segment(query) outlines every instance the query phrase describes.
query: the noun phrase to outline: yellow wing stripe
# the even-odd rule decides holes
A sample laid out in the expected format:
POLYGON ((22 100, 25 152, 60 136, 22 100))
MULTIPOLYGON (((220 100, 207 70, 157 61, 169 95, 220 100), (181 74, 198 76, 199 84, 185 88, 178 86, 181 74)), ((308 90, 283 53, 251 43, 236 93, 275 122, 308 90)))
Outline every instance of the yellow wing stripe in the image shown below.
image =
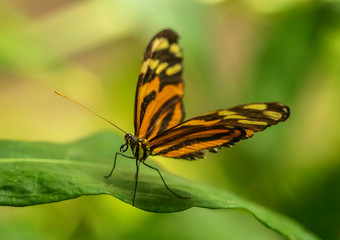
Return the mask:
POLYGON ((228 115, 223 118, 224 119, 246 119, 247 117, 246 116, 238 115, 234 114, 236 115, 228 115))
POLYGON ((220 110, 219 112, 218 110, 218 115, 224 115, 222 116, 229 115, 238 114, 236 112, 227 110, 220 110))
POLYGON ((169 50, 169 51, 177 57, 179 58, 183 56, 182 55, 179 45, 176 43, 174 43, 170 45, 169 50))
POLYGON ((241 119, 243 120, 238 120, 239 123, 253 125, 257 125, 266 126, 269 124, 266 122, 257 121, 249 120, 245 120, 241 119))
POLYGON ((164 62, 160 64, 159 65, 155 71, 156 74, 158 75, 164 70, 168 67, 168 63, 166 62, 164 62))
POLYGON ((176 64, 172 66, 167 68, 165 72, 167 74, 165 75, 171 76, 175 74, 180 72, 182 69, 182 65, 178 63, 179 64, 176 64))
POLYGON ((263 113, 267 116, 274 120, 278 120, 282 118, 282 114, 278 112, 270 111, 264 111, 263 113))
POLYGON ((166 49, 169 47, 169 41, 165 38, 156 38, 153 43, 151 50, 151 52, 154 52, 166 49))
POLYGON ((146 74, 147 71, 149 66, 150 60, 151 59, 148 59, 146 60, 142 63, 140 73, 142 74, 146 74))
POLYGON ((250 105, 245 105, 244 104, 243 109, 248 109, 259 110, 263 111, 261 110, 265 110, 267 109, 267 105, 265 104, 248 104, 250 105))
POLYGON ((154 70, 159 64, 159 59, 151 59, 150 62, 149 66, 151 70, 154 70))

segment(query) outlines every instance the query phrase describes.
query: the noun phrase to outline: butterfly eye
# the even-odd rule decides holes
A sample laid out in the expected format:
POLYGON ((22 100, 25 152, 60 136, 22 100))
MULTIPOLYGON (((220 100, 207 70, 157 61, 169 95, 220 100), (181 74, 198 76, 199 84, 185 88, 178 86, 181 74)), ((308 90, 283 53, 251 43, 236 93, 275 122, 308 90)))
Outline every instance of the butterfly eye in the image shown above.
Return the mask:
POLYGON ((128 148, 128 144, 123 144, 120 148, 120 152, 126 152, 128 148))

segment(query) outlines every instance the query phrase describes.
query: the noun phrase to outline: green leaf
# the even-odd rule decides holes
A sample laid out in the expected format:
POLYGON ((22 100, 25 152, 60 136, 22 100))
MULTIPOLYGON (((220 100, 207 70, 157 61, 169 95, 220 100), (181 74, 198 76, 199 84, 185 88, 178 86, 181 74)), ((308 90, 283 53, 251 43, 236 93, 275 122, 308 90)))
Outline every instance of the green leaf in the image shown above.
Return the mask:
MULTIPOLYGON (((63 144, 40 142, 8 141, 0 141, 0 205, 9 206, 26 206, 54 202, 78 197, 83 195, 108 194, 120 199, 125 202, 131 204, 134 185, 135 161, 121 157, 117 161, 117 166, 111 178, 103 178, 111 169, 115 152, 123 142, 123 137, 112 133, 103 132, 73 143, 63 144)), ((190 197, 190 199, 178 199, 165 188, 157 172, 142 165, 135 205, 141 209, 153 212, 172 212, 181 211, 193 207, 198 207, 214 209, 242 209, 248 211, 266 226, 290 239, 319 239, 307 231, 297 223, 288 218, 242 198, 230 192, 219 190, 212 187, 199 184, 174 176, 161 170, 163 176, 171 189, 182 196, 190 197)))

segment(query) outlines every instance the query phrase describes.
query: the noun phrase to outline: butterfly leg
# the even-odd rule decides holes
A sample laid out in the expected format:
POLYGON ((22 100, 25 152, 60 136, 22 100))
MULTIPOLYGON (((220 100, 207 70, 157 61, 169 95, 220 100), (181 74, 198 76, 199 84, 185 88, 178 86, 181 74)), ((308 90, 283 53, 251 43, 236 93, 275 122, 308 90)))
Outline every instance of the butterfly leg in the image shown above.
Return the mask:
POLYGON ((136 170, 135 181, 135 185, 133 197, 132 204, 134 207, 136 193, 137 189, 138 179, 139 171, 139 167, 140 161, 138 160, 136 160, 136 170))
POLYGON ((178 198, 185 199, 190 199, 190 197, 184 197, 177 194, 169 188, 165 181, 160 172, 157 168, 151 166, 143 162, 144 165, 152 169, 157 171, 160 177, 163 182, 163 183, 167 189, 169 191, 178 198))
POLYGON ((105 178, 109 178, 112 174, 115 168, 116 164, 117 155, 120 155, 127 158, 135 159, 134 157, 128 156, 123 154, 119 152, 116 152, 114 160, 114 163, 112 168, 110 172, 107 176, 104 176, 105 178))

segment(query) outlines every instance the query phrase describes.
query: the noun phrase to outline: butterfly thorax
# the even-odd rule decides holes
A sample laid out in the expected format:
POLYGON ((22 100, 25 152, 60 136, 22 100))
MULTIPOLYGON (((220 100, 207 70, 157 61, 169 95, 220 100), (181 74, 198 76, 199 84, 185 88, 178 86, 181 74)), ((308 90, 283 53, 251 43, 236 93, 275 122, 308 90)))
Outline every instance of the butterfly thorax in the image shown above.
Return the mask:
POLYGON ((135 136, 131 135, 133 134, 127 133, 124 138, 125 140, 125 144, 121 146, 120 150, 121 152, 125 152, 128 148, 129 145, 135 158, 137 160, 144 162, 146 158, 150 155, 150 149, 148 146, 148 141, 147 139, 135 136))

